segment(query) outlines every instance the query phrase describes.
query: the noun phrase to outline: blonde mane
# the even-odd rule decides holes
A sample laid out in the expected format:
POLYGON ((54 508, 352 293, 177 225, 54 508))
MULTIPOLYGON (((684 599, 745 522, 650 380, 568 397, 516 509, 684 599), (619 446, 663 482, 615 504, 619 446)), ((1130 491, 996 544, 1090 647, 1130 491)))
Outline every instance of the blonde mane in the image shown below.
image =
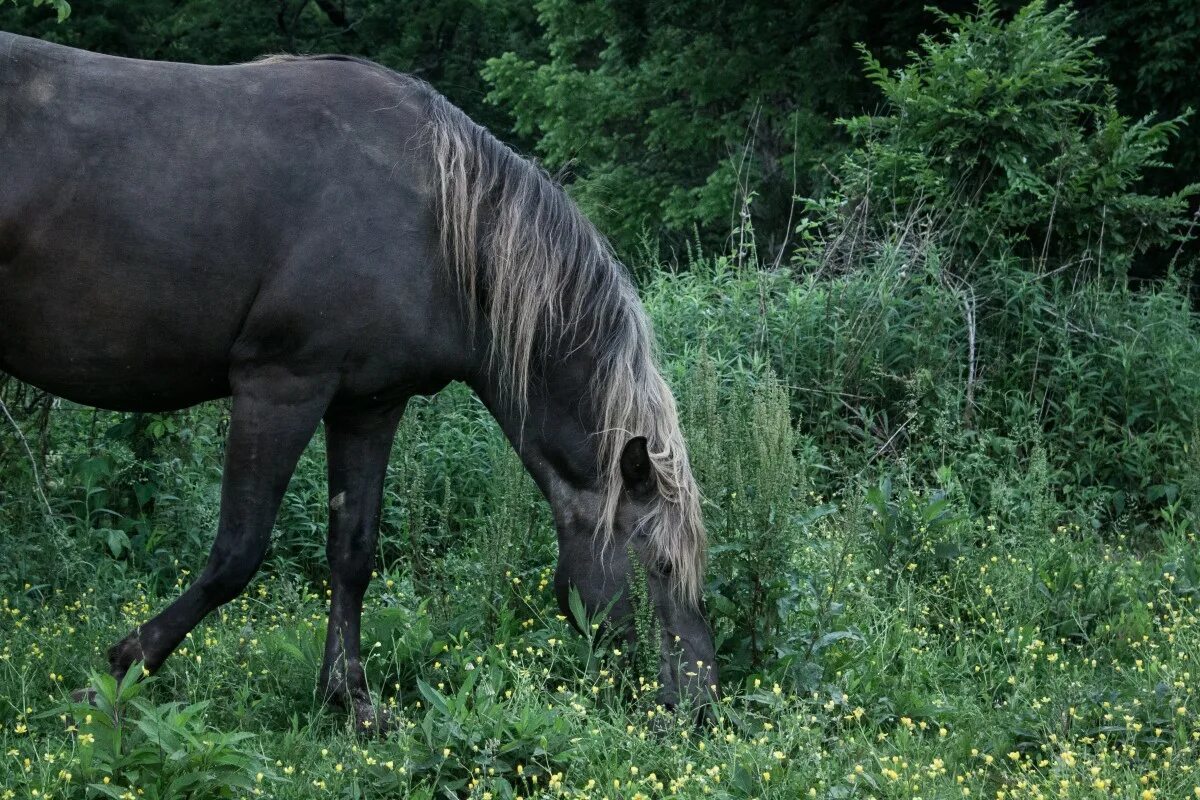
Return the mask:
POLYGON ((706 548, 699 493, 691 471, 673 396, 656 366, 652 328, 628 275, 603 237, 545 171, 517 155, 432 89, 429 104, 430 145, 435 159, 442 246, 463 290, 472 316, 481 303, 492 342, 492 365, 499 372, 506 399, 524 413, 535 359, 550 346, 565 345, 568 351, 591 343, 599 359, 591 387, 601 428, 595 432, 604 500, 596 533, 606 545, 613 539, 613 524, 624 486, 618 461, 630 437, 646 436, 658 494, 639 524, 658 563, 669 568, 678 597, 695 606, 700 601, 706 548))

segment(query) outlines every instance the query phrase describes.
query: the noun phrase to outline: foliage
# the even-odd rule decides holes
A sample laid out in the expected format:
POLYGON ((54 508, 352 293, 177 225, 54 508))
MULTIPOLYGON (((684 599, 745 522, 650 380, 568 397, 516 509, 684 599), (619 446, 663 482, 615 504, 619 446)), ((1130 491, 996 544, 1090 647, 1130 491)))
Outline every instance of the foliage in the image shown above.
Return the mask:
POLYGON ((798 640, 808 632, 791 629, 796 605, 812 596, 798 560, 809 527, 834 510, 832 506, 814 503, 807 471, 816 454, 810 443, 804 442, 793 426, 787 392, 770 371, 751 382, 737 375, 732 385, 720 386, 715 361, 702 351, 693 372, 686 416, 696 471, 708 497, 713 575, 709 601, 716 612, 730 619, 731 627, 718 633, 725 649, 736 654, 736 661, 755 671, 766 662, 812 655, 798 640))
POLYGON ((11 0, 15 4, 22 2, 27 2, 34 8, 45 6, 52 9, 56 15, 57 21, 61 23, 68 18, 71 12, 71 7, 68 0, 11 0))
POLYGON ((1102 271, 1123 277, 1135 256, 1151 247, 1178 245, 1186 224, 1186 199, 1200 188, 1194 184, 1165 197, 1138 191, 1143 174, 1165 165, 1161 157, 1184 122, 1184 115, 1154 123, 1149 116, 1133 122, 1121 114, 1094 52, 1095 42, 1072 34, 1074 15, 1068 6, 1051 7, 1034 1, 1005 23, 994 3, 984 3, 974 15, 943 15, 950 32, 939 37, 925 36, 915 60, 894 74, 864 51, 867 72, 886 98, 883 113, 843 121, 856 146, 844 159, 837 202, 871 206, 857 211, 877 224, 896 225, 915 213, 934 222, 953 243, 954 271, 960 275, 1015 266, 1040 273, 1068 270, 1067 280, 1102 271))
MULTIPOLYGON (((885 65, 899 65, 923 32, 954 24, 954 19, 913 4, 872 2, 720 3, 565 3, 558 0, 450 0, 416 5, 393 0, 286 0, 270 4, 234 0, 91 0, 60 25, 44 12, 45 0, 18 0, 19 9, 0 2, 0 28, 120 55, 215 63, 247 61, 265 53, 333 51, 365 56, 427 79, 503 139, 543 156, 551 168, 574 173, 573 192, 626 253, 640 247, 644 230, 676 247, 699 225, 705 246, 721 250, 745 198, 766 252, 773 254, 788 244, 794 194, 818 197, 831 187, 829 169, 848 145, 832 118, 852 117, 879 104, 879 90, 860 71, 854 46, 861 44, 885 65)), ((1200 103, 1188 58, 1200 33, 1200 18, 1190 0, 1144 0, 1134 4, 1105 0, 1088 4, 1070 23, 1075 35, 1103 37, 1091 49, 1105 61, 1120 111, 1142 121, 1157 113, 1169 120, 1200 103)), ((1196 126, 1171 131, 1165 158, 1181 168, 1143 176, 1159 195, 1183 191, 1195 174, 1196 126)), ((1141 274, 1163 275, 1172 254, 1152 250, 1139 268, 1141 274)), ((975 7, 969 0, 947 0, 936 5, 947 15, 975 7)), ((1085 102, 1107 108, 1114 99, 1095 93, 1085 102)), ((1016 0, 995 0, 1006 15, 1020 7, 1016 0)))
MULTIPOLYGON (((697 260, 679 273, 664 276, 647 288, 665 348, 689 364, 703 348, 717 361, 719 372, 754 370, 765 360, 791 389, 791 406, 802 423, 804 448, 821 453, 808 473, 814 489, 828 498, 848 477, 898 461, 924 485, 940 485, 935 476, 946 467, 955 486, 981 510, 1011 491, 1027 497, 1030 453, 1041 447, 1055 497, 1087 520, 1114 519, 1137 507, 1153 514, 1191 475, 1190 445, 1200 389, 1200 353, 1196 346, 1196 321, 1181 290, 1172 283, 1135 292, 1124 286, 1090 285, 1073 294, 1047 293, 1045 283, 1013 276, 1009 295, 976 296, 975 357, 968 346, 973 326, 961 289, 943 277, 937 247, 899 245, 912 231, 900 230, 891 241, 861 242, 853 271, 829 276, 816 263, 797 279, 785 272, 738 271, 727 258, 697 260)), ((679 381, 693 387, 705 385, 679 370, 679 381)), ((1031 516, 1014 508, 1014 519, 1028 525, 1031 516)))
MULTIPOLYGON (((785 263, 754 238, 784 231, 739 214, 733 246, 716 250, 689 241, 682 265, 641 264, 642 291, 684 419, 711 539, 708 600, 725 690, 709 729, 657 706, 642 650, 632 658, 574 596, 564 614, 554 597, 552 516, 484 407, 462 385, 409 405, 388 469, 376 574, 364 614, 365 671, 397 727, 383 739, 360 742, 314 690, 325 636, 327 488, 321 435, 303 456, 283 504, 266 566, 247 593, 200 626, 151 681, 93 675, 108 646, 180 594, 203 564, 216 522, 226 403, 174 415, 129 416, 76 408, 0 378, 0 396, 18 424, 0 425, 0 796, 131 797, 737 797, 1183 797, 1195 795, 1200 709, 1191 666, 1200 656, 1200 563, 1195 558, 1200 505, 1200 333, 1181 278, 1130 286, 1123 274, 1145 242, 1178 235, 1178 200, 1144 183, 1173 127, 1116 116, 1091 44, 1070 31, 1088 22, 1036 4, 1008 23, 988 5, 979 16, 943 18, 957 31, 929 40, 901 73, 870 66, 891 105, 849 125, 862 139, 837 172, 837 191, 799 219, 797 257, 785 263), (95 705, 71 704, 68 690, 92 685, 95 705), (1028 158, 1005 172, 1001 148, 1028 158)), ((655 96, 640 68, 660 65, 663 87, 686 86, 655 47, 683 40, 689 19, 656 7, 543 5, 543 21, 571 53, 546 68, 592 100, 593 83, 631 79, 633 107, 655 96), (590 38, 595 23, 645 13, 645 37, 590 38)), ((172 48, 152 16, 125 29, 114 20, 160 9, 156 4, 79 4, 60 34, 172 48)), ((262 7, 244 6, 246 40, 178 16, 179 55, 208 37, 249 50, 271 23, 262 7)), ((283 6, 302 11, 287 29, 314 43, 332 23, 322 6, 283 6)), ((714 41, 696 36, 696 87, 716 78, 700 53, 714 41)), ((176 12, 215 14, 220 4, 188 0, 176 12)), ((345 4, 364 21, 390 4, 345 4)), ((623 120, 633 143, 655 121, 623 120)), ((746 30, 730 30, 725 44, 749 47, 746 30)), ((686 4, 698 29, 717 24, 686 4)))
POLYGON ((537 151, 552 169, 573 172, 572 194, 625 251, 634 250, 644 229, 679 240, 700 225, 707 245, 722 247, 741 198, 753 190, 757 229, 769 232, 768 249, 780 248, 796 186, 810 192, 823 184, 820 164, 839 148, 828 121, 834 114, 851 113, 866 102, 869 89, 854 66, 851 43, 865 39, 877 48, 901 51, 930 19, 919 6, 872 2, 801 3, 731 2, 572 3, 565 0, 541 0, 536 4, 545 54, 532 57, 509 51, 488 61, 484 74, 491 88, 490 101, 513 110, 518 134, 537 139, 537 151))
MULTIPOLYGON (((1118 102, 1125 113, 1139 119, 1155 113, 1170 115, 1188 108, 1200 108, 1200 87, 1194 79, 1194 53, 1200 50, 1200 8, 1190 0, 1142 0, 1136 3, 1081 3, 1077 27, 1083 35, 1100 37, 1095 51, 1105 62, 1109 79, 1118 90, 1118 102)), ((1177 169, 1157 171, 1147 177, 1147 184, 1161 193, 1180 191, 1200 173, 1200 126, 1193 124, 1182 130, 1166 157, 1177 169)), ((1193 198, 1192 209, 1196 211, 1197 203, 1193 198)))
MULTIPOLYGON (((924 508, 916 492, 870 484, 866 505, 847 503, 795 535, 798 573, 812 577, 816 608, 804 603, 787 616, 779 636, 811 639, 811 654, 788 660, 769 658, 752 670, 735 648, 723 651, 726 693, 713 729, 697 731, 688 720, 636 702, 618 661, 594 657, 612 646, 574 635, 557 612, 542 556, 514 558, 515 594, 531 598, 519 614, 503 611, 485 626, 475 584, 457 586, 473 553, 447 554, 435 578, 453 606, 448 617, 413 599, 405 563, 378 576, 368 602, 365 633, 370 677, 391 708, 399 728, 383 740, 357 741, 337 713, 323 709, 311 689, 321 649, 324 592, 287 569, 261 577, 244 600, 204 624, 153 681, 116 683, 93 675, 99 699, 64 716, 53 698, 89 679, 85 653, 112 640, 171 596, 146 592, 129 579, 108 585, 93 580, 61 592, 5 584, 0 605, 0 784, 16 793, 91 796, 248 796, 256 789, 276 798, 476 795, 600 797, 616 786, 634 796, 792 796, 845 797, 854 783, 906 794, 914 782, 930 797, 957 797, 1036 787, 1049 797, 1094 798, 1098 781, 1113 796, 1182 797, 1193 791, 1197 697, 1184 673, 1200 649, 1194 606, 1199 577, 1194 566, 1195 535, 1162 533, 1150 547, 1130 547, 1130 528, 1114 527, 1104 540, 1070 525, 1051 533, 995 522, 966 508, 951 489, 924 508), (904 548, 943 510, 952 510, 958 532, 974 532, 953 555, 920 546, 879 568, 879 529, 886 524, 904 548), (870 508, 910 521, 878 523, 870 508), (46 646, 70 629, 69 646, 46 646)), ((717 627, 727 629, 733 620, 714 607, 717 627)))
MULTIPOLYGON (((1114 793, 1141 785, 1147 755, 1186 764, 1199 705, 1180 672, 1200 651, 1194 608, 1194 471, 1196 332, 1185 303, 1171 285, 1149 293, 1090 289, 1080 332, 999 365, 978 391, 970 427, 963 424, 962 320, 954 293, 921 271, 900 282, 882 254, 861 269, 819 279, 735 268, 727 259, 702 260, 646 286, 645 299, 658 324, 705 491, 713 554, 708 595, 728 694, 715 732, 697 732, 638 698, 640 685, 604 643, 575 635, 559 615, 550 583, 554 539, 543 503, 530 510, 499 431, 464 391, 413 404, 393 460, 380 560, 365 619, 369 677, 401 724, 397 733, 379 742, 357 743, 311 691, 321 656, 326 585, 321 543, 325 497, 319 441, 303 459, 281 517, 267 573, 239 600, 202 626, 123 714, 125 756, 165 740, 180 759, 137 766, 140 785, 163 786, 194 769, 219 730, 254 734, 232 744, 240 772, 275 797, 439 795, 447 788, 502 797, 544 792, 588 796, 604 785, 688 797, 719 789, 739 798, 766 791, 839 797, 848 775, 886 787, 916 780, 933 796, 1069 781, 1068 797, 1089 797, 1099 779, 1114 793), (1093 515, 1097 495, 1068 487, 1118 469, 1132 500, 1105 518, 1093 515), (1039 416, 1022 401, 1031 386, 1071 413, 1039 416), (1042 748, 1070 755, 1040 767, 1042 748), (185 697, 209 704, 189 718, 185 697), (1142 335, 1116 337, 1136 320, 1142 335), (834 738, 839 750, 814 758, 834 738), (147 738, 139 721, 163 730, 147 738)), ((67 520, 72 548, 91 547, 89 569, 62 567, 55 552, 28 548, 0 579, 0 751, 0 782, 17 790, 66 793, 84 774, 86 724, 37 715, 68 687, 83 684, 103 649, 182 588, 159 580, 139 545, 115 558, 89 529, 67 520)), ((178 490, 150 512, 183 586, 203 561, 221 453, 211 437, 179 443, 178 490)), ((59 512, 87 494, 68 466, 89 451, 112 453, 110 441, 82 436, 89 416, 63 407, 51 415, 47 486, 59 512)), ((6 541, 47 541, 34 496, 6 479, 5 520, 32 520, 27 529, 4 527, 6 541)), ((1166 798, 1191 792, 1190 773, 1162 767, 1148 785, 1166 798)), ((118 468, 101 483, 119 496, 136 471, 118 468)), ((219 405, 177 429, 220 428, 219 405)), ((25 462, 15 454, 5 461, 7 477, 25 462)))
POLYGON ((142 680, 142 665, 135 664, 120 683, 107 674, 91 673, 91 690, 94 702, 75 702, 67 708, 75 723, 67 726, 79 746, 58 777, 68 784, 76 780, 86 785, 87 797, 125 798, 132 789, 149 800, 201 800, 235 797, 262 784, 269 773, 259 757, 246 749, 243 743, 254 737, 246 732, 225 733, 211 729, 202 719, 209 702, 186 705, 174 701, 155 705, 141 696, 151 681, 142 680))

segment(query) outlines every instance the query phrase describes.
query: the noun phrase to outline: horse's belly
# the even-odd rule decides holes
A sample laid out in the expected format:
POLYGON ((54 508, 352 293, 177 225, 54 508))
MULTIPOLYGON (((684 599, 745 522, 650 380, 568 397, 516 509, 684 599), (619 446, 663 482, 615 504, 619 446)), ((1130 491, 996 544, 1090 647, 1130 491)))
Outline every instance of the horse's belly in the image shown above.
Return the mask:
POLYGON ((205 401, 229 395, 228 374, 218 369, 194 369, 187 371, 159 371, 154 374, 147 372, 144 364, 93 361, 83 369, 66 369, 52 368, 46 363, 28 366, 0 364, 0 368, 17 378, 57 396, 85 405, 121 411, 171 411, 189 407, 205 401))
POLYGON ((124 411, 164 411, 184 408, 229 394, 228 370, 224 365, 167 358, 119 357, 96 353, 84 346, 67 358, 49 348, 35 348, 7 351, 0 361, 0 369, 23 381, 63 398, 85 405, 124 411))
POLYGON ((229 394, 229 376, 230 323, 222 324, 222 309, 211 309, 211 326, 199 327, 196 308, 173 307, 143 288, 109 292, 80 292, 78 283, 61 285, 49 280, 38 284, 35 291, 11 287, 0 295, 0 370, 56 395, 83 404, 119 410, 165 410, 181 408, 229 394), (161 309, 160 313, 147 313, 147 309, 161 309))

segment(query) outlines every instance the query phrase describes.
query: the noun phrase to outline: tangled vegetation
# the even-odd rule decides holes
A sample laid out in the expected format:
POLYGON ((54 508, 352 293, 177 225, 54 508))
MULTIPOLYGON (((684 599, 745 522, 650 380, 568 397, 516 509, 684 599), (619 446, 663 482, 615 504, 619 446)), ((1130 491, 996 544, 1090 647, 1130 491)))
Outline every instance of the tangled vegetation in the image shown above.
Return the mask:
POLYGON ((724 256, 693 251, 683 264, 635 263, 684 418, 711 536, 708 600, 726 690, 709 728, 660 709, 636 654, 622 653, 576 605, 569 621, 552 598, 554 539, 549 512, 484 408, 460 386, 410 406, 389 465, 378 564, 364 616, 368 676, 400 724, 387 738, 361 739, 316 694, 328 593, 323 541, 328 511, 321 436, 302 459, 279 516, 269 562, 247 592, 197 629, 156 677, 117 684, 98 673, 107 647, 183 590, 202 563, 216 522, 226 409, 219 403, 175 415, 118 415, 56 403, 10 381, 0 392, 16 423, 0 433, 0 798, 428 797, 519 798, 799 797, 1179 800, 1200 795, 1200 541, 1200 331, 1183 282, 1188 190, 1155 195, 1141 182, 1185 119, 1129 121, 1117 112, 1090 43, 1073 35, 1070 12, 1036 3, 1008 23, 993 9, 948 20, 952 33, 929 39, 901 74, 867 64, 887 100, 876 116, 846 122, 857 144, 838 169, 838 191, 798 208, 792 257, 766 257, 746 211, 724 256), (1167 281, 1130 286, 1128 266, 1151 245, 1174 260, 1167 281), (94 704, 74 704, 72 689, 94 686, 94 704))

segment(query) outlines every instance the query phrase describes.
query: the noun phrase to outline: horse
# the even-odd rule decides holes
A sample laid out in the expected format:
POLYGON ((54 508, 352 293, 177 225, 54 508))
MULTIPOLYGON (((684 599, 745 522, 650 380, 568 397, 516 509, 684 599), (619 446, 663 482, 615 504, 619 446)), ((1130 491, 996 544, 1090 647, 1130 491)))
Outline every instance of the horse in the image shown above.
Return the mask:
POLYGON ((615 633, 632 639, 631 574, 643 573, 658 628, 660 702, 709 702, 719 687, 714 646, 701 601, 706 549, 700 502, 671 391, 658 370, 652 329, 628 273, 600 233, 545 170, 510 149, 424 82, 365 60, 341 56, 273 56, 243 65, 207 66, 117 58, 0 32, 0 371, 79 404, 121 411, 167 411, 231 397, 218 526, 207 565, 174 602, 111 648, 108 667, 120 679, 136 662, 153 673, 202 618, 241 594, 262 563, 282 497, 302 451, 323 423, 327 448, 331 603, 318 691, 365 729, 387 722, 370 695, 360 656, 361 605, 372 573, 386 465, 406 401, 458 381, 470 386, 497 421, 552 509, 559 551, 553 589, 565 613, 575 590, 591 615, 605 609, 615 633))

